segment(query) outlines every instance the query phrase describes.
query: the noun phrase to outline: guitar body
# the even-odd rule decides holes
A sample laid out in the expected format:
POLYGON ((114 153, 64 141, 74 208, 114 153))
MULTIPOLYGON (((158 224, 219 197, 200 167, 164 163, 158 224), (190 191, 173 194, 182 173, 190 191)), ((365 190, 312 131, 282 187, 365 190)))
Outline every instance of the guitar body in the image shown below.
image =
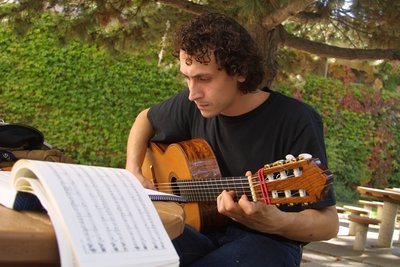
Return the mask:
MULTIPOLYGON (((180 192, 176 192, 174 185, 176 181, 192 179, 198 179, 214 177, 220 177, 220 171, 212 149, 206 141, 202 139, 192 139, 192 140, 169 144, 151 143, 148 148, 142 168, 143 175, 147 178, 153 181, 154 185, 163 184, 171 185, 158 190, 160 191, 180 195, 180 192)), ((206 232, 224 225, 227 219, 216 211, 216 198, 215 201, 198 203, 192 202, 184 204, 185 216, 185 223, 189 224, 199 231, 206 232)))
POLYGON ((216 199, 223 190, 235 191, 238 196, 245 195, 252 201, 261 201, 267 205, 288 205, 299 204, 306 205, 326 199, 329 195, 329 189, 332 183, 333 177, 332 173, 321 164, 320 160, 307 154, 299 155, 296 159, 292 156, 284 160, 280 160, 273 163, 264 165, 257 173, 249 176, 233 177, 222 177, 214 154, 208 143, 202 139, 193 139, 186 141, 170 144, 151 143, 148 148, 142 168, 143 175, 152 181, 156 188, 160 191, 181 196, 187 201, 184 206, 185 216, 185 222, 201 232, 208 232, 219 228, 225 225, 228 218, 219 214, 216 208, 216 199))

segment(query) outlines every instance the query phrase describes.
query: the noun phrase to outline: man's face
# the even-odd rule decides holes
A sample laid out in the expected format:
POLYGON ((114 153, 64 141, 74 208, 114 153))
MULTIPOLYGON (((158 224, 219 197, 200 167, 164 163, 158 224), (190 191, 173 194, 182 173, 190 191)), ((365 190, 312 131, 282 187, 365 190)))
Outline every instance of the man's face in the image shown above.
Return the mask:
POLYGON ((235 116, 240 105, 240 99, 243 94, 238 90, 238 83, 243 82, 245 78, 237 75, 231 76, 228 75, 225 70, 220 69, 217 64, 213 52, 210 56, 212 60, 206 64, 199 63, 193 57, 190 65, 185 64, 188 56, 185 52, 181 50, 179 58, 180 64, 180 71, 186 79, 189 90, 189 100, 195 102, 202 115, 207 118, 221 114, 229 116, 235 116))

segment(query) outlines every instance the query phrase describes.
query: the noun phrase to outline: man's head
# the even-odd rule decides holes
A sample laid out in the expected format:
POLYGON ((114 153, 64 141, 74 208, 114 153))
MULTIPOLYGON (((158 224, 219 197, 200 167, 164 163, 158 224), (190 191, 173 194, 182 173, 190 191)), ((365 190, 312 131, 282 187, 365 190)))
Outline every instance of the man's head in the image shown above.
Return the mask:
POLYGON ((173 43, 174 55, 179 57, 181 49, 189 56, 186 61, 188 65, 192 64, 193 60, 203 64, 208 64, 211 59, 211 54, 213 51, 216 62, 221 69, 226 71, 228 75, 239 75, 245 77, 245 81, 239 84, 239 89, 243 93, 247 93, 256 90, 262 81, 264 73, 263 71, 262 60, 258 52, 256 44, 247 31, 233 19, 222 14, 212 13, 207 13, 195 18, 182 26, 175 34, 173 43))

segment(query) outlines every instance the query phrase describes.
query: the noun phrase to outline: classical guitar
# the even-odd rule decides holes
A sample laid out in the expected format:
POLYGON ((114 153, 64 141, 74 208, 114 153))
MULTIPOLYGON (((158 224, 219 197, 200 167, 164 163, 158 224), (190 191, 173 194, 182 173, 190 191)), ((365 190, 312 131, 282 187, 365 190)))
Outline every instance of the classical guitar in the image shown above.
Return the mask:
POLYGON ((301 157, 280 161, 266 165, 253 175, 248 177, 221 177, 218 165, 212 149, 204 139, 192 139, 192 140, 169 144, 151 143, 148 148, 142 170, 145 177, 151 180, 159 191, 179 195, 187 200, 184 207, 186 217, 185 222, 191 225, 200 231, 205 232, 224 225, 227 218, 218 214, 216 207, 216 198, 224 190, 235 190, 237 197, 246 194, 252 201, 262 201, 266 204, 273 205, 286 205, 301 204, 305 205, 323 200, 329 184, 332 182, 332 174, 322 167, 318 159, 301 157))

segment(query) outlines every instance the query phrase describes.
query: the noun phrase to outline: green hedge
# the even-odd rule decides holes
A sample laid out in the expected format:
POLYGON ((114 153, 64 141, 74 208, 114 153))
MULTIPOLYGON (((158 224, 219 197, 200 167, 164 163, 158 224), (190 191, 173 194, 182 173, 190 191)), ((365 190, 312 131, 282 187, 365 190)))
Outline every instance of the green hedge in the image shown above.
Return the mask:
MULTIPOLYGON (((323 117, 325 129, 324 128, 329 165, 329 169, 335 173, 335 185, 339 200, 346 200, 356 199, 357 194, 355 188, 359 185, 366 185, 378 187, 400 186, 400 170, 399 166, 400 158, 400 129, 399 125, 400 111, 400 94, 399 90, 381 88, 377 89, 371 86, 350 84, 345 84, 337 80, 331 80, 316 76, 309 76, 304 86, 300 88, 281 85, 280 89, 284 92, 295 96, 314 106, 323 117)), ((394 75, 400 76, 400 72, 394 75)))
MULTIPOLYGON (((62 149, 77 162, 83 164, 123 167, 125 163, 126 140, 131 126, 138 112, 172 95, 182 88, 182 84, 177 78, 178 70, 175 64, 157 67, 157 49, 151 49, 140 55, 123 54, 111 55, 102 48, 79 41, 66 41, 54 31, 55 18, 44 15, 23 37, 15 33, 11 22, 3 22, 0 28, 0 117, 8 122, 25 123, 36 127, 44 133, 48 143, 62 149)), ((322 114, 324 121, 329 167, 335 174, 335 185, 339 200, 350 200, 356 196, 355 187, 361 184, 367 184, 380 187, 389 186, 400 186, 400 148, 399 105, 400 94, 395 84, 399 80, 400 73, 392 72, 388 88, 376 89, 372 87, 348 84, 315 76, 308 77, 305 86, 281 85, 276 87, 283 92, 301 99, 315 107, 322 114)))
POLYGON ((45 17, 26 34, 26 36, 18 38, 13 32, 11 27, 1 27, 0 32, 0 117, 8 122, 25 123, 36 127, 44 133, 48 143, 63 149, 79 163, 120 167, 124 166, 126 142, 130 127, 139 111, 171 95, 183 87, 177 81, 177 67, 157 68, 157 56, 150 57, 145 55, 135 56, 124 54, 111 57, 104 49, 77 41, 71 41, 63 45, 59 37, 52 30, 53 18, 45 17))

